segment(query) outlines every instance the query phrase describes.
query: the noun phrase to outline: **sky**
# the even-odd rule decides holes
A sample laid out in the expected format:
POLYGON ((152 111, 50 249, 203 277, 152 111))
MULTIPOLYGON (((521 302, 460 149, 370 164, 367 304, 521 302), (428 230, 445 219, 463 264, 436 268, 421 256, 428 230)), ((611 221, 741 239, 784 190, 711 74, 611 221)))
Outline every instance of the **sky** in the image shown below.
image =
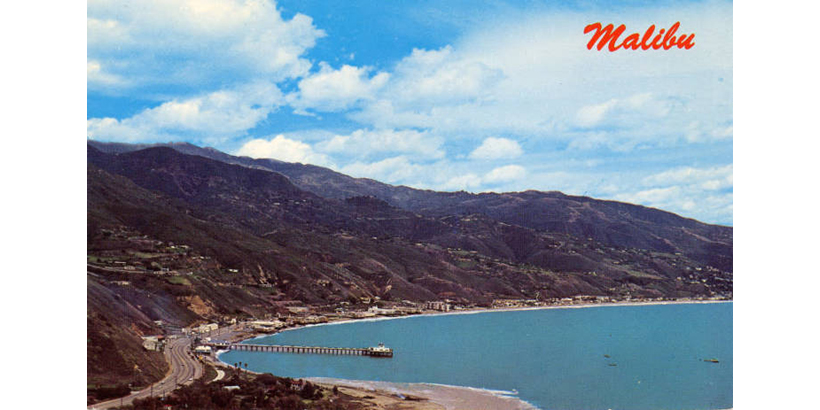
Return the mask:
POLYGON ((137 143, 184 141, 234 154, 324 166, 349 175, 426 189, 506 192, 534 189, 623 201, 659 208, 710 223, 733 225, 733 82, 732 3, 719 1, 664 2, 628 1, 277 1, 87 1, 87 139, 137 143), (626 24, 627 33, 643 32, 653 23, 659 30, 680 21, 679 33, 695 33, 695 46, 689 50, 589 51, 584 26, 594 22, 626 24))

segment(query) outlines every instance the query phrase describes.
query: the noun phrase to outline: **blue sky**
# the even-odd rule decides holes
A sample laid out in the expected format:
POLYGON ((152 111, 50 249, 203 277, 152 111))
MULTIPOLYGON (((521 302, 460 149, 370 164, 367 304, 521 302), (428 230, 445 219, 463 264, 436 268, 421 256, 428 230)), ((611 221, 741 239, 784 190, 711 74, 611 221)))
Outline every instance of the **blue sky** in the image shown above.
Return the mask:
POLYGON ((87 9, 87 138, 105 141, 138 142, 187 141, 236 154, 323 165, 353 176, 428 189, 482 191, 554 190, 657 207, 711 223, 733 224, 732 3, 716 1, 701 2, 377 1, 167 1, 101 2, 90 0, 87 9), (680 20, 681 32, 697 34, 692 50, 608 52, 588 51, 583 26, 596 21, 626 24, 628 32, 643 32, 651 23, 664 28, 680 20))

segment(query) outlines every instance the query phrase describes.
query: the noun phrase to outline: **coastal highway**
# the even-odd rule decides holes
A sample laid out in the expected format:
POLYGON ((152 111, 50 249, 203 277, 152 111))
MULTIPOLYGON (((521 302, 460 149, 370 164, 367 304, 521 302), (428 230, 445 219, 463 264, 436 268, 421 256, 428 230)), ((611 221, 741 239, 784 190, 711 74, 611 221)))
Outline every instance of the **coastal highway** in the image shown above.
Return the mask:
POLYGON ((137 398, 145 398, 151 396, 160 396, 169 393, 175 389, 180 385, 186 385, 192 383, 196 379, 202 377, 203 373, 203 366, 190 354, 191 339, 186 337, 170 340, 167 344, 165 350, 165 356, 170 366, 170 370, 164 379, 142 390, 132 393, 131 395, 95 404, 88 407, 90 409, 109 409, 118 407, 122 405, 127 405, 137 398))

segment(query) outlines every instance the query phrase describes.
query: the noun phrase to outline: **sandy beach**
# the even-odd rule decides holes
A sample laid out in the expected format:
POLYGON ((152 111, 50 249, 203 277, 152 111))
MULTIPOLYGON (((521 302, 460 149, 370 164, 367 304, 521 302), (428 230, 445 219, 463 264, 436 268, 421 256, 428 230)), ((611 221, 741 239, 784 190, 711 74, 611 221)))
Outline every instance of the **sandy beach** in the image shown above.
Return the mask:
MULTIPOLYGON (((343 393, 356 398, 369 408, 391 410, 526 410, 538 408, 509 394, 511 392, 499 392, 475 388, 422 383, 402 383, 375 381, 365 381, 315 377, 303 379, 330 389, 336 386, 343 393)), ((218 359, 213 363, 218 366, 232 367, 218 359)), ((262 373, 248 370, 241 370, 249 373, 258 374, 262 373)))
POLYGON ((338 386, 344 393, 361 398, 363 403, 367 403, 377 409, 454 410, 473 410, 477 409, 492 410, 524 410, 537 408, 513 396, 504 395, 505 392, 495 392, 487 390, 464 387, 450 386, 422 383, 400 383, 369 381, 361 381, 327 378, 307 378, 311 382, 328 387, 338 386))

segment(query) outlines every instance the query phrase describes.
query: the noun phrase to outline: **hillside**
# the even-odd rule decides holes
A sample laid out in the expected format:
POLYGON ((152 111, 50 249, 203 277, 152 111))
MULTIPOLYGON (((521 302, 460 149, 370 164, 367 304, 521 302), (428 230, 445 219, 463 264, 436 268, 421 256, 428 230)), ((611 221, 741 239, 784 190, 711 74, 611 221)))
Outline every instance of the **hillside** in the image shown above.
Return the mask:
POLYGON ((580 238, 590 238, 607 246, 637 248, 667 253, 679 253, 698 262, 728 272, 732 272, 732 228, 707 224, 660 210, 621 202, 600 200, 587 197, 571 196, 556 192, 531 191, 512 193, 490 193, 474 194, 463 192, 438 192, 391 185, 364 178, 355 178, 318 166, 288 163, 274 160, 232 156, 210 148, 202 148, 185 143, 138 145, 103 143, 91 141, 89 145, 106 152, 121 153, 159 146, 169 147, 179 152, 213 159, 224 163, 241 165, 251 168, 270 170, 287 176, 293 184, 301 189, 329 199, 343 199, 359 196, 372 196, 398 208, 433 217, 480 214, 501 222, 545 232, 566 234, 580 238))
MULTIPOLYGON (((653 276, 668 279, 687 274, 683 267, 720 270, 696 260, 689 260, 670 243, 684 243, 684 237, 654 235, 643 243, 621 231, 625 244, 616 248, 606 244, 618 239, 619 230, 611 225, 628 225, 631 221, 612 215, 620 204, 601 201, 615 210, 608 214, 599 210, 595 215, 604 215, 583 223, 594 227, 596 221, 605 226, 597 229, 609 239, 603 243, 596 242, 593 229, 582 236, 567 234, 536 218, 545 228, 540 230, 496 220, 485 213, 455 212, 441 215, 421 214, 403 210, 373 197, 354 197, 343 200, 324 198, 299 189, 279 173, 225 163, 198 156, 187 155, 165 147, 156 147, 115 155, 102 153, 89 147, 89 162, 128 179, 140 187, 180 201, 186 213, 197 220, 225 226, 254 238, 246 240, 273 240, 288 252, 305 253, 301 246, 277 238, 297 234, 305 247, 314 249, 316 244, 330 242, 323 253, 329 254, 338 247, 338 234, 344 234, 359 240, 376 238, 381 241, 380 247, 413 248, 420 242, 450 249, 462 249, 514 265, 527 264, 558 272, 575 273, 595 272, 615 281, 623 281, 639 272, 639 276, 653 276), (625 260, 620 254, 625 252, 632 254, 625 260), (673 263, 663 259, 679 259, 673 263), (630 239, 636 244, 629 247, 630 239)), ((558 199, 554 206, 538 208, 518 218, 526 220, 539 212, 547 214, 544 219, 572 213, 577 220, 584 215, 558 199)), ((241 251, 242 267, 264 266, 269 262, 252 251, 241 251)), ((663 227, 670 232, 685 232, 690 226, 667 226, 663 227)), ((238 255, 224 255, 217 255, 230 264, 238 255)), ((504 201, 498 201, 489 209, 505 207, 504 201)), ((665 296, 674 290, 668 287, 661 291, 665 296)), ((342 257, 340 262, 351 262, 342 257)), ((570 226, 585 226, 578 223, 570 226)))
MULTIPOLYGON (((87 155, 88 350, 89 383, 107 384, 120 379, 140 383, 159 378, 165 369, 160 354, 142 350, 140 336, 162 333, 155 320, 176 328, 209 321, 288 314, 288 306, 310 306, 317 312, 333 312, 337 309, 368 309, 363 300, 377 300, 385 306, 444 300, 463 306, 490 306, 496 299, 545 300, 583 295, 616 298, 732 297, 731 228, 704 224, 661 211, 622 203, 533 191, 505 194, 437 193, 355 179, 317 167, 312 171, 337 181, 351 196, 323 196, 304 188, 306 181, 229 155, 205 150, 224 161, 163 146, 99 150, 90 142, 87 155), (386 200, 372 193, 383 195, 407 192, 403 200, 386 200), (142 371, 135 375, 132 364, 137 364, 142 371)), ((184 145, 184 150, 202 152, 200 148, 184 145)), ((306 169, 304 165, 288 164, 292 169, 306 169)))

